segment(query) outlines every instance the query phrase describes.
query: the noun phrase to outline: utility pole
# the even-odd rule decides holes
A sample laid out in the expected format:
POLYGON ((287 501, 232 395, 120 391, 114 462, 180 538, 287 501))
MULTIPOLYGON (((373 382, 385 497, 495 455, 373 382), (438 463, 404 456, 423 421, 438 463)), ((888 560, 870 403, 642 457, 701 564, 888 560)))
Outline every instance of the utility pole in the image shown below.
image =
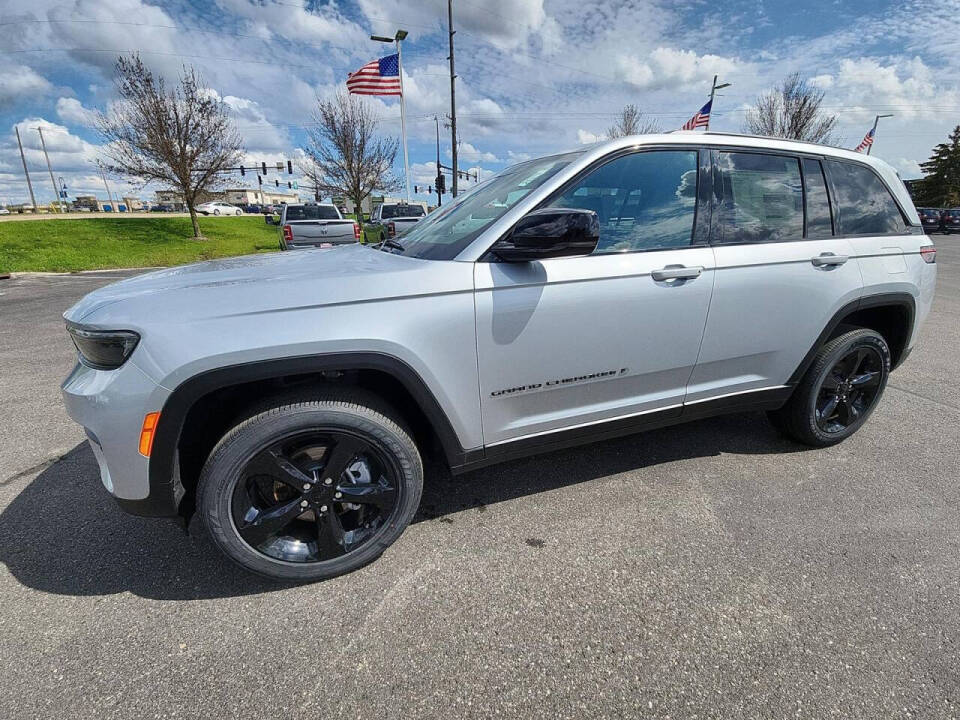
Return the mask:
MULTIPOLYGON (((875 121, 873 127, 871 131, 871 137, 875 140, 876 132, 879 120, 882 118, 893 117, 893 114, 880 114, 875 116, 875 121)), ((869 155, 872 149, 872 141, 867 147, 866 154, 869 155)))
POLYGON ((98 166, 101 176, 101 178, 104 184, 107 195, 107 202, 111 204, 113 212, 120 212, 116 205, 111 196, 110 190, 102 167, 98 166))
POLYGON ((455 199, 458 192, 458 156, 456 118, 455 85, 454 37, 455 32, 453 25, 452 0, 448 0, 449 59, 450 70, 451 98, 451 128, 452 144, 451 148, 452 156, 452 194, 455 199))
POLYGON ((51 181, 54 191, 56 199, 57 198, 61 213, 65 212, 64 205, 57 186, 52 169, 47 151, 46 150, 41 127, 36 127, 37 130, 40 136, 41 144, 46 160, 51 181))
POLYGON ((710 120, 713 115, 713 102, 716 94, 716 90, 729 87, 730 83, 717 84, 718 75, 714 75, 710 96, 709 109, 709 114, 707 118, 707 123, 704 131, 709 131, 710 120))
POLYGON ((435 179, 435 183, 438 200, 437 206, 440 207, 442 204, 441 188, 439 180, 441 175, 440 156, 439 131, 439 119, 435 114, 436 132, 436 166, 437 176, 435 179))
POLYGON ((23 166, 29 191, 32 207, 33 205, 33 212, 37 212, 37 209, 32 186, 30 179, 29 174, 21 141, 18 127, 15 124, 15 129, 20 153, 23 166))

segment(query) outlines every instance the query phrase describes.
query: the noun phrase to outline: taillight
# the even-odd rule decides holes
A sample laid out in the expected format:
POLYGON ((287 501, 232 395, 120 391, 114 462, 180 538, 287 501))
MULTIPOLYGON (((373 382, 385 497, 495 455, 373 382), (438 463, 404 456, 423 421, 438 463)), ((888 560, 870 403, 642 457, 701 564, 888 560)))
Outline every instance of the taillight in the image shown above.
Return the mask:
POLYGON ((354 237, 357 241, 358 240, 360 239, 361 235, 360 227, 358 223, 354 222, 353 225, 353 229, 354 237))
POLYGON ((388 234, 391 237, 395 237, 396 233, 396 227, 394 222, 389 222, 387 226, 388 234))
POLYGON ((292 226, 288 224, 282 227, 282 231, 283 237, 286 242, 292 242, 293 238, 292 226))
POLYGON ((920 248, 920 253, 922 258, 925 262, 930 264, 935 263, 936 259, 936 249, 934 245, 927 245, 920 248))

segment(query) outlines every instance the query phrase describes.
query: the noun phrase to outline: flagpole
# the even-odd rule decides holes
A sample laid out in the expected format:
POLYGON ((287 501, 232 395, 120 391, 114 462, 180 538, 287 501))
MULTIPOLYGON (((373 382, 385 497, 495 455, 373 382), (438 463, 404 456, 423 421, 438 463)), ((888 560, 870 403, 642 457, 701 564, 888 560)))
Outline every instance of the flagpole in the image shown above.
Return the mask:
POLYGON ((874 124, 871 133, 873 140, 870 145, 868 145, 866 154, 869 155, 872 149, 872 145, 876 138, 876 132, 878 125, 879 119, 887 117, 893 117, 893 114, 884 114, 880 115, 876 115, 874 124))
POLYGON ((400 84, 401 98, 400 102, 401 112, 401 127, 403 148, 404 164, 404 169, 406 192, 406 201, 408 205, 411 201, 410 184, 408 154, 406 129, 405 120, 405 94, 403 88, 403 74, 402 65, 401 42, 402 39, 398 33, 396 40, 396 44, 398 60, 398 72, 400 79, 400 84))

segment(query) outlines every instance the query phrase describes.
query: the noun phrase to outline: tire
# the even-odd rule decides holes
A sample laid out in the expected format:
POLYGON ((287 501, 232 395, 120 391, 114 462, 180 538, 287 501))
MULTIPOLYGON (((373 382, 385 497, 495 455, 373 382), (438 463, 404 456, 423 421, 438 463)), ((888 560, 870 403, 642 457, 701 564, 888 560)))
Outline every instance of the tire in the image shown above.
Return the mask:
POLYGON ((282 401, 244 420, 227 432, 213 449, 201 473, 197 493, 200 520, 216 546, 234 562, 254 574, 285 582, 308 582, 326 579, 354 570, 378 558, 402 533, 416 513, 422 491, 423 475, 422 461, 410 434, 376 398, 361 391, 346 389, 322 393, 308 400, 282 401))
POLYGON ((237 210, 235 214, 236 216, 240 216, 242 215, 242 211, 241 210, 237 210))
POLYGON ((214 215, 220 215, 220 213, 219 209, 215 209, 213 212, 214 215))
POLYGON ((785 405, 779 409, 768 413, 771 423, 787 437, 813 447, 827 447, 845 440, 862 426, 879 403, 886 385, 891 367, 891 353, 885 339, 875 331, 867 329, 852 329, 825 343, 817 352, 809 368, 785 405))

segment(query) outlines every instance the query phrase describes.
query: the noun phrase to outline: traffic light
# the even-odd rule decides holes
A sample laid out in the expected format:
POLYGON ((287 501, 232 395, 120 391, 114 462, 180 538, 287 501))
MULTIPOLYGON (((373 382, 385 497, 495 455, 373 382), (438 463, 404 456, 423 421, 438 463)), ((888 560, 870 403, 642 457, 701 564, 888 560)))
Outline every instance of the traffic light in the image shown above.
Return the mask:
POLYGON ((258 184, 262 189, 262 176, 258 174, 257 176, 258 180, 258 184))
POLYGON ((279 187, 279 180, 277 179, 275 179, 275 186, 278 187, 279 187))
POLYGON ((245 176, 245 169, 243 165, 242 166, 241 164, 240 169, 241 176, 245 176))
POLYGON ((415 185, 414 186, 414 190, 415 194, 419 194, 420 190, 419 191, 419 186, 415 185))
POLYGON ((292 183, 288 181, 287 183, 288 189, 292 189, 292 183))
POLYGON ((291 160, 287 160, 287 168, 288 174, 292 174, 293 170, 292 169, 292 162, 291 160))
POLYGON ((261 172, 264 176, 267 174, 266 163, 262 161, 261 166, 261 172))
POLYGON ((445 177, 442 173, 438 173, 436 180, 436 185, 438 192, 442 194, 446 193, 445 177))

